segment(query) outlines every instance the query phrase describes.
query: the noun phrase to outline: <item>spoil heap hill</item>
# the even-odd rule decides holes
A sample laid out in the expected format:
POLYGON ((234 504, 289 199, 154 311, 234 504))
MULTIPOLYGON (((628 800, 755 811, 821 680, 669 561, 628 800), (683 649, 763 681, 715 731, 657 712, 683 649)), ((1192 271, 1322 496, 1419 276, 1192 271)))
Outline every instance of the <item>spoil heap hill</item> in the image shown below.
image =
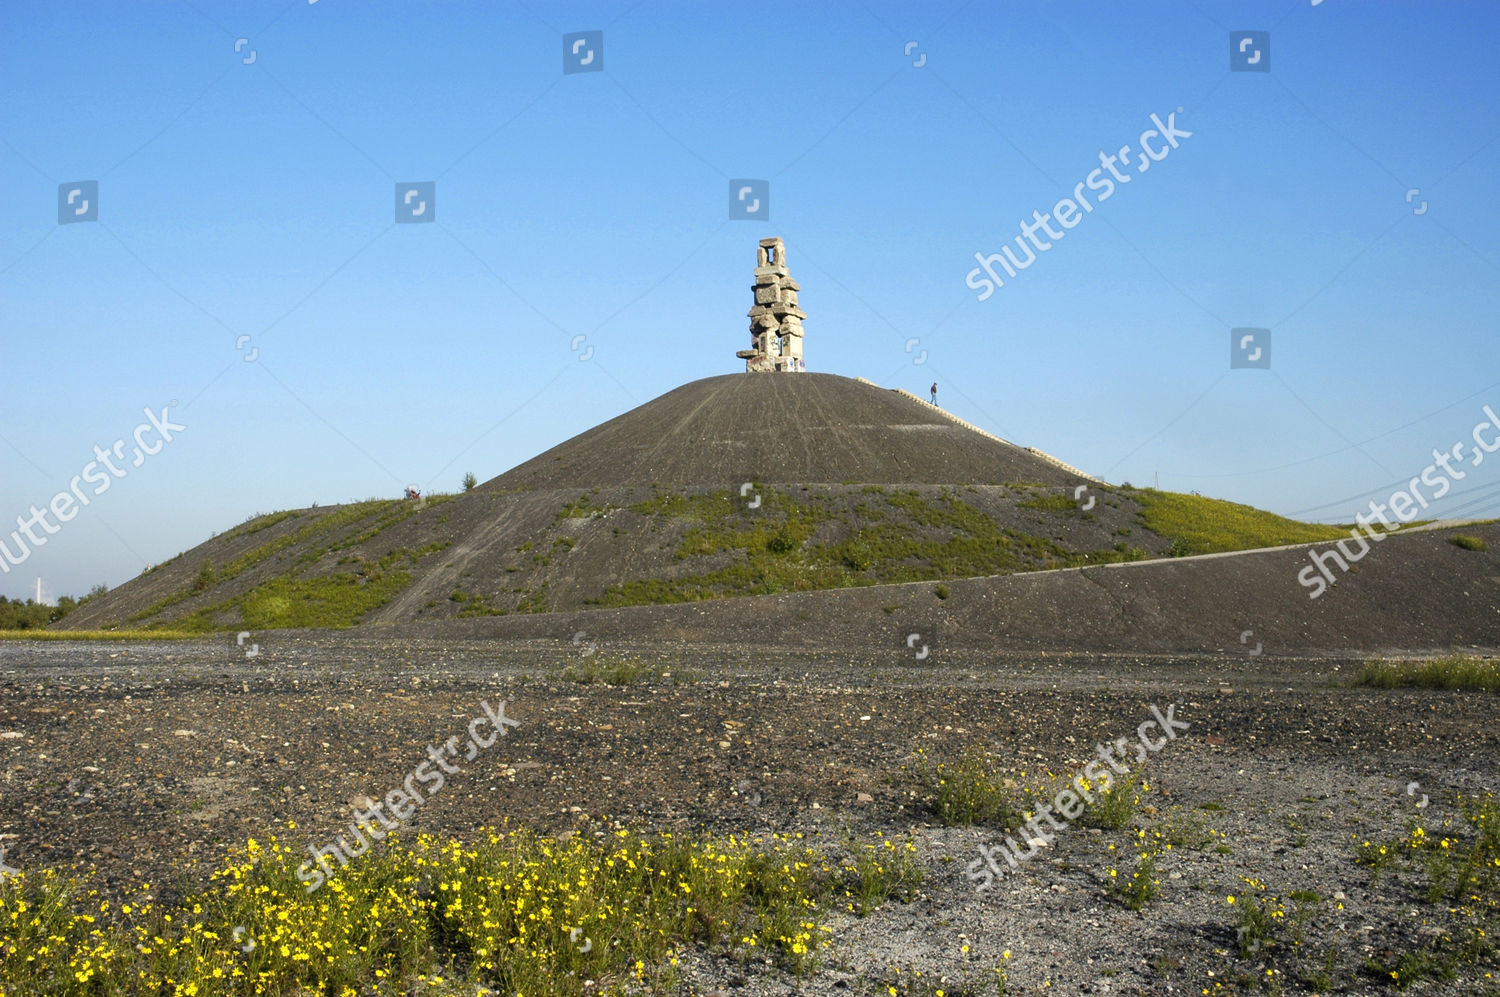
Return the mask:
MULTIPOLYGON (((957 423, 927 402, 829 374, 721 376, 690 383, 562 444, 467 493, 416 501, 382 500, 258 516, 90 602, 64 619, 67 629, 158 627, 206 631, 397 624, 484 617, 519 636, 536 630, 536 614, 607 611, 631 614, 649 629, 664 604, 749 596, 807 599, 814 590, 826 590, 808 606, 855 608, 876 598, 885 616, 910 595, 869 587, 968 578, 989 587, 1011 574, 1331 539, 1342 531, 1292 522, 1234 503, 1103 485, 1042 456, 957 423), (1084 504, 1073 499, 1080 482, 1091 490, 1084 504)), ((1306 604, 1305 591, 1278 574, 1275 591, 1306 604)), ((1189 572, 1163 575, 1189 594, 1203 583, 1189 572)), ((751 602, 720 607, 763 620, 751 602)), ((1464 567, 1487 571, 1491 554, 1476 554, 1464 567)), ((1075 637, 1062 627, 1056 645, 1068 647, 1075 637)), ((1059 595, 1058 607, 1079 603, 1075 593, 1059 595)), ((1222 615, 1222 607, 1204 605, 1202 616, 1222 615)), ((754 626, 765 635, 785 628, 754 626)))
POLYGON ((1022 482, 1061 485, 1078 478, 1034 453, 966 428, 932 405, 853 379, 825 373, 778 376, 727 375, 694 381, 565 442, 485 484, 487 488, 532 491, 544 489, 643 486, 724 488, 747 480, 768 483, 963 484, 1022 482))

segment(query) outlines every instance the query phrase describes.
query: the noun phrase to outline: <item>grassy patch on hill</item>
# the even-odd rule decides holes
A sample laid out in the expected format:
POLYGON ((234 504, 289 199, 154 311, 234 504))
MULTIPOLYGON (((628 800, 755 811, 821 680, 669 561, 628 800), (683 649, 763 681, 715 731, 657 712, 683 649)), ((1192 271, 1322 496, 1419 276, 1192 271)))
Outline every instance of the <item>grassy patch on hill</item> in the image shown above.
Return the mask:
POLYGON ((244 523, 232 530, 226 535, 226 539, 230 539, 253 534, 269 528, 294 517, 300 514, 298 510, 288 510, 271 514, 261 514, 253 516, 244 523))
POLYGON ((449 601, 459 604, 461 608, 456 615, 461 618, 500 615, 507 615, 508 610, 491 606, 483 595, 478 593, 472 593, 461 590, 455 590, 449 597, 449 601))
POLYGON ((1302 523, 1242 504, 1198 496, 1147 489, 1122 489, 1122 493, 1140 504, 1142 521, 1146 528, 1175 542, 1170 553, 1176 556, 1203 554, 1341 539, 1348 536, 1348 529, 1320 524, 1302 523))
MULTIPOLYGON (((208 592, 285 552, 298 555, 285 574, 271 579, 242 594, 199 610, 179 622, 152 624, 201 632, 234 625, 213 622, 227 610, 239 608, 245 625, 264 628, 289 627, 345 627, 355 625, 363 614, 390 600, 412 578, 407 572, 381 578, 381 572, 404 558, 414 564, 419 557, 449 545, 445 542, 414 551, 394 550, 374 565, 351 572, 298 580, 297 572, 316 564, 328 554, 363 545, 419 511, 416 504, 408 500, 375 499, 321 511, 310 521, 219 566, 205 559, 189 585, 128 618, 132 624, 147 620, 201 593, 208 592)), ((248 523, 247 535, 303 514, 293 512, 261 517, 248 523)), ((426 508, 452 499, 450 495, 429 497, 426 508)), ((340 559, 339 564, 364 562, 357 554, 340 559)))
POLYGON ((386 604, 411 582, 412 572, 397 567, 414 567, 422 557, 446 549, 448 542, 437 542, 415 550, 395 549, 371 564, 356 556, 340 562, 357 564, 355 570, 302 578, 291 574, 274 577, 241 594, 202 609, 167 626, 198 633, 245 627, 253 629, 305 628, 343 629, 357 625, 366 614, 386 604))
POLYGON ((1113 550, 1078 552, 1052 540, 1000 526, 992 517, 945 489, 933 498, 914 490, 863 490, 860 497, 834 497, 815 493, 804 497, 757 488, 749 497, 730 491, 691 495, 662 495, 629 507, 635 513, 691 522, 676 552, 678 561, 729 554, 730 563, 677 578, 634 579, 612 586, 593 603, 614 606, 669 603, 739 596, 976 576, 1145 558, 1145 551, 1119 542, 1113 550), (752 509, 747 503, 758 496, 761 503, 752 509))
POLYGON ((242 626, 256 630, 287 628, 345 628, 355 626, 366 613, 385 604, 411 581, 408 572, 391 572, 371 582, 348 572, 309 578, 279 577, 260 584, 235 600, 199 611, 174 625, 186 630, 211 631, 242 626), (218 622, 219 614, 238 609, 238 620, 227 623, 218 622))
POLYGON ((605 516, 618 507, 609 504, 599 505, 593 505, 589 500, 591 496, 599 493, 596 487, 588 493, 566 504, 556 515, 556 520, 561 521, 567 519, 588 519, 605 516))
MULTIPOLYGON (((323 512, 310 522, 267 543, 259 546, 217 567, 207 560, 202 564, 194 582, 130 617, 128 622, 140 622, 173 607, 214 586, 222 585, 279 553, 306 544, 320 534, 332 533, 356 523, 393 505, 412 505, 401 500, 380 500, 352 504, 323 512)), ((279 522, 290 517, 278 514, 267 518, 279 522)), ((254 521, 256 528, 246 531, 252 533, 262 528, 254 521)), ((318 557, 328 548, 318 548, 318 557)))
MULTIPOLYGON (((634 579, 614 585, 592 603, 615 606, 692 601, 733 596, 968 577, 1139 560, 1149 556, 1146 550, 1122 540, 1109 549, 1077 550, 1056 539, 1002 526, 989 514, 944 488, 935 495, 912 489, 865 487, 857 495, 781 492, 756 485, 748 496, 731 490, 702 494, 661 494, 628 507, 636 514, 681 522, 687 526, 675 554, 678 561, 714 560, 705 569, 675 578, 634 579)), ((1348 532, 1340 527, 1301 523, 1241 504, 1150 489, 1120 489, 1119 494, 1138 503, 1143 527, 1170 542, 1169 555, 1180 556, 1338 539, 1348 532)), ((1026 496, 1017 507, 1087 519, 1075 502, 1062 492, 1026 496)))

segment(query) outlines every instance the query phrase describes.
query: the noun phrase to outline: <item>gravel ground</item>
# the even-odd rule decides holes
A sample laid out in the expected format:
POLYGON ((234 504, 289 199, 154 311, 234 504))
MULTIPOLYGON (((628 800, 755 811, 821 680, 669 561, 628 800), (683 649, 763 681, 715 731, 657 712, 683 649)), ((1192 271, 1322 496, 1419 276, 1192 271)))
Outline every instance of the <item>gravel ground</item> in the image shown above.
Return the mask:
MULTIPOLYGON (((917 897, 862 918, 835 916, 835 943, 812 978, 702 954, 689 968, 690 993, 822 994, 993 991, 994 966, 1006 967, 1010 992, 1125 994, 1307 992, 1299 979, 1333 947, 1334 993, 1394 993, 1365 964, 1412 950, 1460 923, 1398 876, 1372 886, 1369 870, 1353 861, 1361 841, 1391 838, 1415 815, 1432 826, 1458 813, 1452 797, 1497 787, 1497 700, 1484 694, 1349 689, 1349 660, 934 653, 922 662, 902 653, 791 653, 734 646, 672 651, 608 647, 599 656, 637 652, 673 674, 619 687, 566 681, 561 669, 585 664, 591 648, 554 641, 441 641, 313 634, 284 636, 251 659, 231 643, 0 643, 0 839, 11 867, 81 867, 112 889, 150 881, 166 899, 201 884, 229 847, 296 822, 306 842, 321 843, 345 828, 360 797, 383 797, 438 745, 501 699, 518 727, 460 769, 409 821, 418 830, 458 837, 503 820, 557 833, 600 821, 645 828, 765 831, 913 835, 928 874, 917 897), (1073 768, 1171 703, 1188 728, 1148 758, 1140 831, 1197 823, 1215 835, 1204 848, 1176 847, 1160 857, 1161 894, 1137 913, 1107 894, 1109 868, 1127 868, 1134 832, 1070 827, 1019 869, 980 893, 964 871, 1000 829, 938 827, 914 771, 977 746, 1032 774, 1073 768), (1315 891, 1302 959, 1261 952, 1241 959, 1230 896, 1255 895, 1241 877, 1263 881, 1269 894, 1315 891), (906 990, 917 970, 933 989, 906 990)), ((1495 993, 1493 955, 1444 982, 1419 982, 1406 993, 1495 993)))

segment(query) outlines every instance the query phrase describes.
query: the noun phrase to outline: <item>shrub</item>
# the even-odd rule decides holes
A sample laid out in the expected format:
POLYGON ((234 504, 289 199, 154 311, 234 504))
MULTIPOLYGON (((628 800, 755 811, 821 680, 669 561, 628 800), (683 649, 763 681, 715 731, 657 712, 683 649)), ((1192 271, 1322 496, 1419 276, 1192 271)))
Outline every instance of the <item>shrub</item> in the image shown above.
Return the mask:
POLYGON ((1007 828, 1020 823, 1024 816, 999 773, 991 771, 982 754, 970 748, 958 761, 939 764, 922 774, 931 794, 930 807, 944 826, 969 826, 980 824, 1007 828))
POLYGON ((1164 820, 1161 824, 1161 834, 1168 844, 1175 847, 1201 851, 1212 843, 1216 832, 1201 819, 1189 813, 1179 815, 1172 819, 1164 820))
POLYGON ((1487 542, 1480 538, 1468 535, 1457 535, 1450 538, 1450 542, 1462 549, 1479 552, 1483 552, 1488 550, 1487 542))
POLYGON ((1149 791, 1149 787, 1143 780, 1139 769, 1109 783, 1108 787, 1095 793, 1095 801, 1087 805, 1080 821, 1086 826, 1110 830, 1120 830, 1131 824, 1139 808, 1141 792, 1149 791))
POLYGON ((471 491, 477 484, 477 479, 473 472, 466 472, 462 479, 462 490, 465 492, 471 491))
POLYGON ((923 880, 925 871, 916 854, 916 847, 910 840, 900 847, 877 831, 878 843, 860 843, 852 839, 844 843, 850 854, 840 865, 841 874, 834 881, 834 889, 846 898, 846 909, 860 917, 883 904, 888 897, 895 896, 904 902, 913 896, 915 889, 923 880))
POLYGON ((861 544, 855 544, 848 547, 843 556, 843 564, 851 570, 861 572, 870 569, 874 563, 874 558, 868 546, 861 544))
POLYGON ((1127 875, 1118 868, 1109 868, 1107 892, 1130 910, 1139 911, 1161 893, 1161 886, 1156 858, 1160 850, 1142 841, 1137 856, 1135 869, 1127 875))
POLYGON ((786 527, 782 527, 766 541, 766 549, 770 552, 776 554, 787 554, 797 550, 800 545, 799 540, 786 527))

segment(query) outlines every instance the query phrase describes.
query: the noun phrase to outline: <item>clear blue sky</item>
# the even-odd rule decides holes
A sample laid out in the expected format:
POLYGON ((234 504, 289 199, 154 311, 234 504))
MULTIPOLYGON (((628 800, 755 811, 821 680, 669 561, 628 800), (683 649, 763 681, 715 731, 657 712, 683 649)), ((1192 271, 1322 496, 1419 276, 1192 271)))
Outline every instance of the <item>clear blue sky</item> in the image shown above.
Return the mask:
MULTIPOLYGON (((1106 479, 1220 496, 1310 518, 1344 522, 1472 433, 1485 403, 1500 411, 1499 76, 1494 57, 1500 10, 1494 2, 991 2, 748 4, 635 2, 132 2, 7 3, 0 10, 0 438, 0 538, 34 505, 46 505, 91 460, 165 404, 185 431, 98 496, 0 583, 9 597, 117 584, 257 512, 456 487, 466 470, 483 479, 684 382, 740 369, 756 239, 780 234, 804 293, 807 367, 922 391, 936 379, 944 406, 1011 441, 1039 447, 1106 479), (982 302, 966 282, 976 253, 996 253, 1036 211, 1049 211, 1112 152, 1173 112, 1186 137, 982 302), (1231 326, 1272 329, 1272 368, 1229 370, 1231 326), (436 181, 435 223, 394 225, 396 183, 436 181), (99 221, 58 225, 58 184, 97 179, 99 221), (602 29, 604 71, 563 74, 563 33, 602 29), (770 180, 770 221, 728 219, 730 179, 770 180), (1231 30, 1270 31, 1270 72, 1230 72, 1231 30)), ((1434 514, 1500 514, 1500 455, 1470 472, 1434 514)))

